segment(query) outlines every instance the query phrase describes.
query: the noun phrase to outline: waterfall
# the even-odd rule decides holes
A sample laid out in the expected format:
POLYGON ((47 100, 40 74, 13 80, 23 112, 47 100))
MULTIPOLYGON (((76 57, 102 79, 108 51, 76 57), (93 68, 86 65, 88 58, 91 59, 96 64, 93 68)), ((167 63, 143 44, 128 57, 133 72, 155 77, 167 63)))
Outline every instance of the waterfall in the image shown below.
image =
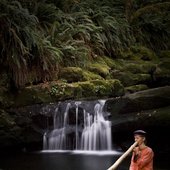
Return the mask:
POLYGON ((57 116, 58 110, 58 108, 55 109, 55 111, 53 119, 54 125, 53 124, 54 128, 50 133, 49 133, 47 141, 48 141, 46 145, 48 147, 45 149, 51 149, 49 150, 58 149, 66 149, 67 147, 66 143, 67 137, 66 133, 67 121, 68 112, 70 105, 70 103, 68 103, 66 107, 66 109, 64 113, 64 119, 62 123, 62 118, 60 114, 58 115, 57 116))
POLYGON ((104 100, 100 100, 92 104, 89 102, 79 102, 81 101, 73 102, 69 102, 65 105, 63 110, 63 106, 60 102, 57 106, 54 111, 53 118, 53 126, 44 133, 43 140, 43 150, 66 150, 70 149, 79 150, 111 150, 112 148, 111 126, 111 122, 105 119, 106 115, 103 109, 105 102, 104 100))
POLYGON ((78 145, 79 143, 78 144, 79 140, 78 129, 78 107, 80 103, 81 105, 81 102, 77 102, 75 103, 76 105, 76 150, 78 149, 78 145))
POLYGON ((43 150, 47 149, 47 142, 46 131, 43 136, 43 150))
POLYGON ((81 149, 84 150, 110 150, 112 149, 111 136, 111 126, 110 122, 105 120, 103 114, 103 110, 104 102, 99 102, 101 103, 97 103, 94 108, 94 116, 93 116, 88 113, 84 112, 84 128, 82 133, 81 142, 81 149))

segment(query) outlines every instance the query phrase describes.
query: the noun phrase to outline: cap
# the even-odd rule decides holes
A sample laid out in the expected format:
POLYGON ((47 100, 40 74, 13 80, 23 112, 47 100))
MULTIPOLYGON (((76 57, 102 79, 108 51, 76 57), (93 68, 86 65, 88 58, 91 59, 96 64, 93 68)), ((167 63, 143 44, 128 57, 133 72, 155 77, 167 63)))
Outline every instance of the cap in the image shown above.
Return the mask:
POLYGON ((147 133, 145 131, 141 130, 137 130, 132 133, 135 135, 139 135, 146 136, 147 133))

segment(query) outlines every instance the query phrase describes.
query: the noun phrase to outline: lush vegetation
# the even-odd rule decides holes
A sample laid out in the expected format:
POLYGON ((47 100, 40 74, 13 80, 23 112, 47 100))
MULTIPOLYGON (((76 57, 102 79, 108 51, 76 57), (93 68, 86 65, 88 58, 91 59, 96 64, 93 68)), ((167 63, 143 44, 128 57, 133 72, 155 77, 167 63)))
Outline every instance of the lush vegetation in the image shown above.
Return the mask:
POLYGON ((132 48, 132 46, 144 46, 158 53, 162 50, 168 50, 170 46, 169 41, 170 31, 170 2, 163 0, 149 0, 145 1, 139 0, 116 0, 112 1, 106 0, 47 0, 1 0, 0 3, 0 63, 1 71, 7 70, 10 77, 16 87, 24 86, 28 83, 36 83, 50 80, 57 79, 57 74, 61 67, 70 66, 87 67, 88 62, 102 56, 108 56, 114 59, 119 58, 125 50, 132 48))

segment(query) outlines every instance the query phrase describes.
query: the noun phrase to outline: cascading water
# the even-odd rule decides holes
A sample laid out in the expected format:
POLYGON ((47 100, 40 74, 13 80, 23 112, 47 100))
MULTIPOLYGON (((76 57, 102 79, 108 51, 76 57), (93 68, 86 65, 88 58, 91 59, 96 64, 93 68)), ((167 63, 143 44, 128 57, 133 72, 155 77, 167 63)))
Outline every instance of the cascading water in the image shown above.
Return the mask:
MULTIPOLYGON (((66 149, 66 142, 67 138, 66 134, 67 122, 68 111, 70 106, 70 103, 68 103, 66 107, 66 109, 64 113, 64 121, 61 116, 63 115, 57 115, 58 113, 58 107, 56 108, 55 113, 53 118, 54 126, 53 124, 54 129, 49 133, 49 137, 45 139, 47 144, 46 143, 47 148, 51 150, 56 149, 66 149)), ((44 135, 47 136, 46 132, 44 135)))
POLYGON ((105 120, 103 114, 103 109, 104 103, 101 102, 100 104, 98 103, 95 105, 94 110, 94 115, 90 115, 89 113, 84 112, 84 129, 82 133, 81 142, 81 149, 84 150, 110 150, 112 149, 111 138, 111 129, 110 122, 105 120))
POLYGON ((81 102, 71 102, 66 104, 62 110, 60 103, 56 108, 53 117, 53 128, 48 130, 44 133, 43 142, 43 150, 66 150, 70 149, 79 150, 112 150, 111 124, 109 120, 105 120, 105 112, 103 112, 103 109, 105 102, 104 100, 100 100, 93 105, 93 109, 89 109, 89 105, 84 104, 81 102))
POLYGON ((75 103, 76 105, 76 150, 78 149, 78 145, 79 143, 78 144, 79 140, 78 127, 78 107, 80 103, 81 105, 81 102, 77 102, 75 103))

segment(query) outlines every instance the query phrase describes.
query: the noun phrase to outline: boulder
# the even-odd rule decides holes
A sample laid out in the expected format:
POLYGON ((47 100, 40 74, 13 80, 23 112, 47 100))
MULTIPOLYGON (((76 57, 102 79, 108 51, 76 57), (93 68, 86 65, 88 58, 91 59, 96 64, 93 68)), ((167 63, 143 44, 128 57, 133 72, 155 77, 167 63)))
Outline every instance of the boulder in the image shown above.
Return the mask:
POLYGON ((158 108, 168 106, 170 105, 170 86, 164 86, 166 87, 155 88, 142 91, 131 94, 128 94, 122 97, 115 98, 111 99, 108 99, 105 106, 106 110, 112 113, 112 115, 119 114, 124 114, 141 111, 143 110, 147 110, 155 108, 155 109, 158 108))

